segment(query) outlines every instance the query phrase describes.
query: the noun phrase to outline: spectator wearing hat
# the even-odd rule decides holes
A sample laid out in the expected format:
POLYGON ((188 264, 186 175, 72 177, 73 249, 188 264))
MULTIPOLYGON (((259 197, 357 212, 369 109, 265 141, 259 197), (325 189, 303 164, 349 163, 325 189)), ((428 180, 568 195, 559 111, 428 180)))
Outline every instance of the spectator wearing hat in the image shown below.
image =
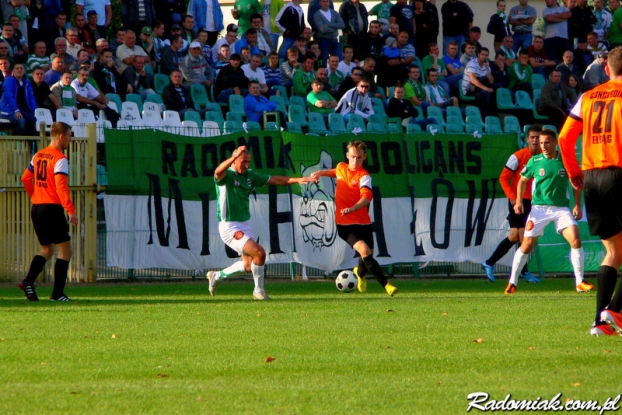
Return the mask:
POLYGON ((283 40, 278 53, 281 59, 285 59, 287 56, 287 50, 296 44, 296 39, 302 34, 305 27, 304 12, 300 5, 303 0, 292 0, 281 9, 275 18, 275 24, 283 34, 283 40))
POLYGON ((609 77, 605 71, 605 67, 607 66, 608 52, 602 52, 598 59, 594 60, 587 68, 583 76, 583 82, 582 86, 584 92, 588 91, 608 81, 609 81, 609 77))
POLYGON ((130 29, 136 33, 139 33, 141 28, 145 26, 151 26, 156 19, 156 16, 154 6, 154 0, 121 0, 121 18, 124 27, 130 29))
POLYGON ((140 36, 141 46, 150 58, 150 59, 154 60, 155 57, 154 52, 154 44, 152 36, 153 30, 150 26, 146 26, 141 29, 140 36))
POLYGON ((84 30, 90 38, 90 44, 94 50, 97 40, 101 38, 106 38, 107 26, 102 25, 98 24, 99 17, 96 11, 91 10, 87 12, 87 25, 84 30))
MULTIPOLYGON (((587 38, 585 37, 578 38, 577 48, 573 52, 574 57, 573 62, 577 67, 580 74, 584 74, 589 64, 593 62, 594 58, 591 52, 589 51, 588 46, 587 38)), ((578 78, 582 79, 582 76, 578 78)))
POLYGON ((134 92, 140 95, 143 100, 146 100, 147 95, 155 93, 154 86, 154 74, 150 73, 145 70, 145 60, 143 56, 135 56, 134 59, 133 65, 129 66, 124 70, 122 75, 125 82, 129 85, 131 85, 134 92))
POLYGON ((125 32, 124 40, 124 44, 118 47, 117 50, 116 55, 119 60, 120 66, 122 72, 128 65, 132 64, 134 55, 140 55, 146 57, 146 63, 150 63, 151 61, 148 55, 141 46, 136 45, 136 35, 133 31, 129 30, 125 32))
POLYGON ((86 12, 87 17, 90 17, 89 13, 94 12, 94 15, 98 17, 96 24, 103 27, 107 28, 110 24, 112 17, 112 9, 110 0, 76 0, 76 13, 84 14, 86 12))
POLYGON ((194 17, 194 31, 198 33, 199 28, 207 31, 208 35, 208 39, 207 43, 211 46, 214 46, 220 32, 224 29, 223 14, 220 4, 217 0, 190 0, 188 4, 187 13, 190 16, 194 17))
POLYGON ((465 42, 461 45, 461 53, 465 52, 466 45, 466 41, 471 41, 475 46, 475 51, 476 57, 478 54, 482 47, 481 43, 479 41, 481 37, 481 30, 478 26, 474 26, 469 30, 469 35, 465 42))
POLYGON ((222 55, 220 53, 221 46, 225 44, 229 46, 230 53, 238 39, 237 38, 238 30, 238 26, 234 24, 229 24, 227 27, 227 32, 225 36, 220 39, 216 41, 212 48, 212 61, 217 62, 223 59, 222 55))
POLYGON ((205 58, 202 54, 202 47, 200 43, 194 40, 190 45, 188 54, 182 60, 179 66, 186 84, 197 84, 204 85, 208 89, 211 87, 214 79, 214 74, 213 70, 205 58))
POLYGON ((180 51, 183 44, 183 40, 180 35, 176 34, 171 37, 170 46, 165 46, 162 51, 161 56, 160 73, 167 75, 171 74, 173 70, 179 69, 180 64, 183 58, 183 57, 180 51))
MULTIPOLYGON (((194 104, 191 95, 189 87, 182 84, 183 77, 181 71, 175 68, 170 75, 170 83, 164 89, 162 93, 162 99, 165 106, 169 110, 177 111, 182 119, 185 113, 189 111, 195 111, 194 104)), ((207 111, 205 107, 198 111, 203 117, 207 111)))
POLYGON ((164 46, 169 46, 171 45, 172 37, 176 35, 180 36, 182 40, 182 46, 179 50, 183 57, 185 51, 187 51, 189 44, 187 40, 182 36, 182 33, 183 29, 181 25, 177 24, 172 24, 169 39, 165 39, 163 42, 164 46))
POLYGON ((228 103, 230 95, 235 94, 245 96, 248 92, 248 79, 240 66, 241 58, 239 54, 235 53, 231 55, 229 65, 223 67, 220 71, 216 79, 214 89, 214 94, 217 98, 217 102, 228 103))
POLYGON ((321 80, 316 78, 311 81, 311 86, 312 90, 307 95, 307 104, 310 112, 316 112, 322 114, 325 121, 328 121, 328 115, 335 112, 337 102, 331 94, 323 89, 323 84, 321 80))

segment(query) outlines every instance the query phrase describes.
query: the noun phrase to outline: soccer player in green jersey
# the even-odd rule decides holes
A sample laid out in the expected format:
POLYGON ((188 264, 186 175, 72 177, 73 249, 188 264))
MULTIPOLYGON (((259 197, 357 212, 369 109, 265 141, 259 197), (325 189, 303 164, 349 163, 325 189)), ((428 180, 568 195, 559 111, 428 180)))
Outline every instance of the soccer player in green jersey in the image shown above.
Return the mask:
MULTIPOLYGON (((532 209, 527 219, 523 240, 519 249, 515 253, 509 282, 505 290, 505 294, 515 294, 518 281, 518 276, 535 246, 537 239, 542 235, 547 224, 554 222, 557 231, 568 241, 571 246, 570 259, 574 270, 577 293, 589 291, 594 287, 583 280, 584 262, 584 253, 576 220, 580 220, 582 216, 581 195, 581 190, 574 190, 574 205, 572 213, 569 208, 569 201, 567 194, 569 179, 557 148, 557 137, 554 131, 547 129, 541 132, 540 139, 541 154, 532 157, 522 171, 518 186, 517 194, 524 194, 529 179, 533 178, 532 209)), ((522 214, 524 209, 522 199, 517 197, 514 207, 516 214, 522 214)))
POLYGON ((251 157, 245 146, 239 146, 233 153, 231 157, 220 164, 215 170, 214 177, 216 183, 217 205, 217 214, 219 222, 219 233, 223 242, 237 252, 243 259, 220 271, 211 271, 207 273, 210 294, 215 296, 215 286, 223 279, 231 275, 245 271, 252 273, 255 284, 253 299, 264 300, 270 299, 264 289, 264 282, 266 253, 263 247, 256 242, 250 223, 249 196, 256 188, 265 185, 291 185, 296 183, 303 184, 308 182, 309 178, 292 178, 285 176, 270 176, 255 171, 249 168, 251 157))

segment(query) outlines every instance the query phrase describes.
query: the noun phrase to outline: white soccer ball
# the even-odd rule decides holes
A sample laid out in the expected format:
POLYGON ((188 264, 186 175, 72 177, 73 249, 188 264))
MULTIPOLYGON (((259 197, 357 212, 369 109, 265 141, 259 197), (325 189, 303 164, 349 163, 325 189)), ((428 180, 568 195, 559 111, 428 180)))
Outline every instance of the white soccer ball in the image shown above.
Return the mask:
POLYGON ((337 275, 336 281, 336 285, 339 290, 343 292, 350 292, 356 289, 357 285, 357 279, 353 272, 348 270, 344 270, 337 275))

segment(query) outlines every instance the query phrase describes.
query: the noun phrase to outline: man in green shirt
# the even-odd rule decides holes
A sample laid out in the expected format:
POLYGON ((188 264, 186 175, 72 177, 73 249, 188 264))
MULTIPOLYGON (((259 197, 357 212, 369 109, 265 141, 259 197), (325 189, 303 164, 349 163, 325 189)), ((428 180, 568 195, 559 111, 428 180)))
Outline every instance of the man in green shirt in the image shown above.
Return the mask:
POLYGON ((404 98, 406 100, 415 106, 420 106, 424 111, 430 106, 430 102, 426 99, 426 91, 424 87, 420 82, 421 72, 419 67, 415 66, 411 66, 408 73, 409 77, 404 86, 405 91, 404 98))
POLYGON ((245 33, 251 26, 251 16, 256 13, 260 14, 263 13, 263 8, 257 0, 236 0, 232 9, 231 12, 233 18, 238 20, 239 29, 238 33, 241 34, 245 33))
POLYGON ((609 34, 608 38, 610 50, 617 46, 622 45, 622 7, 620 7, 620 0, 610 0, 610 4, 612 16, 612 20, 611 24, 609 28, 609 34))
POLYGON ((323 91, 323 85, 320 79, 315 78, 311 83, 312 91, 307 96, 307 103, 310 112, 322 113, 326 122, 328 118, 328 114, 334 113, 334 109, 337 105, 337 102, 331 94, 326 91, 323 91))
POLYGON ((292 81, 293 83, 293 95, 301 97, 306 97, 311 87, 311 81, 316 78, 314 70, 314 66, 315 60, 309 56, 305 58, 303 65, 294 72, 292 81))
MULTIPOLYGON (((569 201, 567 194, 569 179, 560 156, 557 150, 557 137, 554 131, 547 129, 540 133, 540 146, 543 154, 534 155, 528 162, 521 174, 517 189, 517 194, 524 194, 528 181, 533 177, 532 209, 527 219, 523 240, 520 247, 515 253, 509 282, 505 290, 505 294, 515 294, 518 281, 518 276, 535 246, 537 240, 544 232, 545 227, 552 221, 555 225, 556 229, 571 245, 570 259, 573 267, 577 292, 588 292, 594 287, 583 280, 584 262, 584 253, 576 220, 580 220, 582 216, 581 195, 581 190, 574 190, 574 205, 572 213, 569 208, 569 201)), ((521 198, 517 198, 514 207, 516 214, 523 214, 523 203, 521 198)))
POLYGON ((383 0, 377 4, 369 11, 369 15, 373 15, 377 16, 377 20, 381 19, 385 19, 390 22, 390 8, 394 5, 388 0, 383 0))
POLYGON ((210 294, 215 296, 215 286, 223 279, 231 275, 241 272, 252 272, 255 283, 253 298, 259 300, 270 300, 264 289, 264 283, 266 252, 262 246, 258 244, 250 226, 250 196, 257 187, 265 185, 290 185, 296 183, 303 184, 308 182, 308 178, 292 178, 285 176, 272 176, 259 173, 249 168, 251 157, 245 146, 239 146, 233 153, 231 157, 220 164, 215 170, 214 177, 216 183, 217 209, 217 216, 219 223, 219 233, 223 242, 239 254, 243 258, 232 265, 220 271, 211 271, 207 273, 210 294))
POLYGON ((520 90, 528 92, 531 96, 532 92, 532 76, 533 72, 532 68, 529 64, 529 53, 527 49, 521 49, 518 56, 518 60, 511 65, 509 69, 509 75, 510 81, 508 86, 512 91, 516 91, 520 90))

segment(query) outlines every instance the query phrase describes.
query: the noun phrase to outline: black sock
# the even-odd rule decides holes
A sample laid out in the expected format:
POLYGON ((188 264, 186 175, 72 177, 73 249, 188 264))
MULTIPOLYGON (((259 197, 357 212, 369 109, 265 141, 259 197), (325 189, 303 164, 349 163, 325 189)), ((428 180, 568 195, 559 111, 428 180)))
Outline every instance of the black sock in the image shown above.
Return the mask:
MULTIPOLYGON (((622 284, 619 284, 617 289, 615 292, 615 294, 612 299, 609 306, 609 309, 616 312, 620 312, 622 308, 622 284)), ((618 280, 617 279, 617 274, 616 272, 616 276, 614 281, 618 280)), ((615 287, 615 282, 611 284, 615 287)), ((612 291, 613 293, 613 288, 612 291)))
POLYGON ((599 323, 601 321, 600 314, 610 303, 615 288, 617 276, 617 270, 612 267, 601 265, 597 273, 597 291, 596 295, 597 299, 595 323, 599 323))
POLYGON ((368 271, 364 261, 362 257, 359 257, 358 264, 358 276, 362 278, 366 275, 368 271))
POLYGON ((67 277, 67 273, 68 269, 69 261, 57 258, 54 267, 54 286, 52 294, 52 298, 58 298, 64 294, 64 289, 67 277))
POLYGON ((368 271, 374 276, 383 287, 386 286, 387 282, 388 282, 382 271, 380 266, 376 260, 375 260, 371 254, 363 259, 368 271))
POLYGON ((39 255, 35 255, 31 263, 29 271, 25 279, 29 285, 33 285, 36 280, 43 269, 45 265, 47 260, 43 256, 39 255))
POLYGON ((510 241, 508 238, 504 238, 499 244, 491 256, 485 261, 487 265, 493 266, 504 256, 506 255, 508 251, 512 248, 515 243, 510 241))

